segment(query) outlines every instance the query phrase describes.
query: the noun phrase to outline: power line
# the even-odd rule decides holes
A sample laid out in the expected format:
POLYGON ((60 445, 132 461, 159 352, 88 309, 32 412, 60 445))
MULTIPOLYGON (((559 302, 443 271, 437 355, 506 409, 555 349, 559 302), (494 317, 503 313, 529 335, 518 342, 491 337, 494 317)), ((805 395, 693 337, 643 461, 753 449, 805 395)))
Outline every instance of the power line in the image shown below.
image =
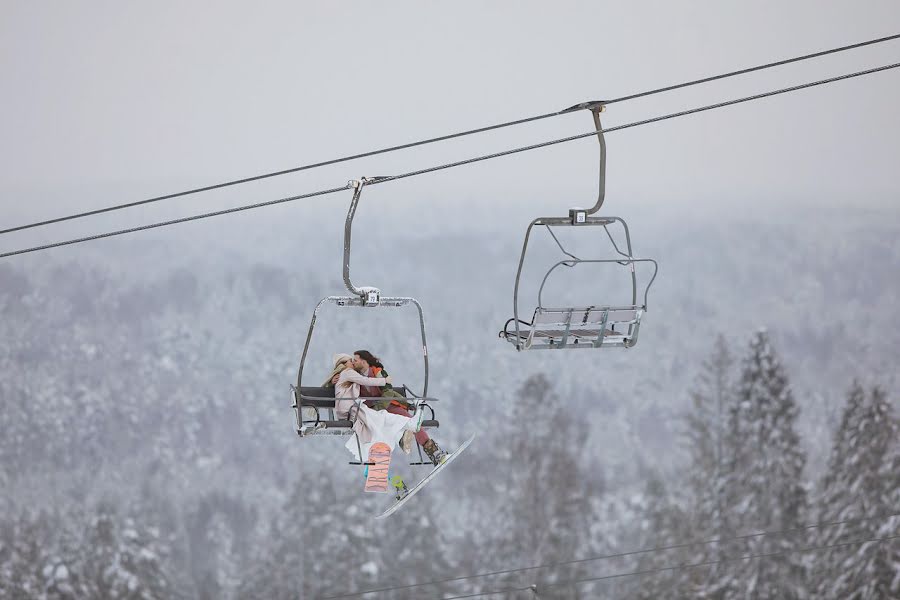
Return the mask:
MULTIPOLYGON (((603 133, 608 133, 649 124, 777 95, 879 72, 900 67, 900 63, 892 64, 781 89, 661 116, 599 130, 593 130, 585 133, 454 162, 418 170, 398 175, 379 178, 372 181, 367 185, 374 185, 434 172, 573 141, 603 133)), ((69 240, 0 254, 2 258, 68 245, 196 220, 307 198, 334 193, 347 188, 343 186, 246 206, 213 212, 91 236, 69 240)))
MULTIPOLYGON (((466 136, 519 125, 566 114, 577 110, 589 108, 598 103, 586 102, 566 109, 430 138, 290 168, 238 179, 141 200, 73 214, 0 230, 0 235, 105 213, 252 182, 327 166, 466 136)), ((727 78, 867 46, 882 43, 900 38, 900 34, 888 36, 769 63, 633 94, 601 102, 605 104, 617 103, 727 78)))
POLYGON ((375 589, 335 596, 322 597, 322 600, 335 600, 361 596, 374 593, 400 590, 478 578, 564 566, 665 551, 715 543, 725 543, 775 535, 793 533, 848 524, 900 517, 900 513, 891 514, 842 520, 842 521, 818 523, 780 530, 772 530, 737 536, 729 538, 718 538, 700 541, 681 543, 584 558, 519 568, 514 568, 412 584, 375 589))
POLYGON ((803 553, 845 547, 861 545, 867 543, 879 543, 900 538, 900 534, 879 538, 874 538, 821 546, 815 546, 760 554, 756 554, 692 563, 628 572, 596 577, 547 583, 537 586, 530 585, 526 587, 498 590, 462 595, 442 597, 442 600, 458 600, 502 593, 516 592, 533 590, 538 591, 542 588, 549 588, 595 582, 625 577, 645 575, 668 571, 709 566, 722 563, 776 557, 796 553, 803 553))

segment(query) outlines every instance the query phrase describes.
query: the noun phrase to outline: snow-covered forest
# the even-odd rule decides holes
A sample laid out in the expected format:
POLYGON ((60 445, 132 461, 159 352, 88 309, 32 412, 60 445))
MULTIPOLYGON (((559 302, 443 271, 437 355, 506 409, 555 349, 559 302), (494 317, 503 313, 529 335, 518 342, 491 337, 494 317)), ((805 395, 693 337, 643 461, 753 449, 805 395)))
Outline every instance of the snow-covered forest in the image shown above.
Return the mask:
MULTIPOLYGON (((373 522, 390 498, 362 492, 362 479, 337 438, 297 438, 288 394, 313 306, 321 296, 340 292, 337 224, 307 230, 301 240, 281 235, 260 254, 235 252, 224 262, 212 252, 133 238, 109 243, 74 260, 59 252, 0 265, 0 598, 313 598, 560 562, 569 564, 384 592, 362 597, 433 598, 536 586, 540 598, 900 598, 900 540, 899 521, 900 481, 896 364, 900 343, 895 314, 900 296, 897 212, 883 211, 837 220, 833 214, 804 215, 804 228, 775 224, 796 221, 786 208, 782 218, 708 218, 672 228, 666 215, 629 214, 638 254, 659 258, 661 269, 638 346, 626 351, 518 353, 495 336, 509 314, 519 229, 498 233, 372 232, 359 255, 360 277, 387 282, 385 292, 417 295, 427 310, 432 396, 439 397, 437 441, 450 448, 475 431, 480 435, 466 453, 388 522, 373 522), (603 560, 572 561, 660 546, 676 548, 603 560), (648 574, 578 583, 574 581, 642 571, 648 574)), ((325 316, 308 370, 316 381, 327 373, 330 353, 370 347, 399 379, 422 385, 415 324, 355 313, 325 316)))

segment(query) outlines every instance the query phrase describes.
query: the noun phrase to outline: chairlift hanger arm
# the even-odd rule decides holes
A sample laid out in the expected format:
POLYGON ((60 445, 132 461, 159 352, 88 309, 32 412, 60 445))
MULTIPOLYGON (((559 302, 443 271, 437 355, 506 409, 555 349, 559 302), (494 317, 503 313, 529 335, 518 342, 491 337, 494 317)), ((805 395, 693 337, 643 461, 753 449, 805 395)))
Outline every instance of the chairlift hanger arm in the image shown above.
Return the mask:
POLYGON ((348 182, 348 188, 353 189, 353 194, 345 222, 343 258, 343 277, 346 288, 353 294, 366 300, 366 305, 374 305, 378 303, 379 289, 370 287, 357 287, 350 281, 350 263, 352 232, 352 227, 358 205, 365 185, 379 182, 390 178, 385 176, 376 176, 374 177, 364 177, 348 182), (376 296, 372 297, 373 292, 376 296))
POLYGON ((599 211, 605 199, 605 188, 606 166, 607 154, 606 143, 600 118, 600 114, 605 108, 603 104, 599 105, 590 109, 592 114, 598 139, 600 146, 598 198, 596 203, 592 208, 588 209, 587 214, 590 215, 599 211))
POLYGON ((572 211, 582 211, 587 215, 591 215, 599 211, 603 204, 605 199, 605 184, 607 152, 606 143, 600 117, 600 113, 605 111, 606 101, 602 100, 579 103, 559 112, 562 114, 583 110, 589 110, 593 116, 594 126, 600 147, 598 189, 598 195, 597 200, 594 206, 588 209, 571 209, 570 216, 572 215, 572 211))

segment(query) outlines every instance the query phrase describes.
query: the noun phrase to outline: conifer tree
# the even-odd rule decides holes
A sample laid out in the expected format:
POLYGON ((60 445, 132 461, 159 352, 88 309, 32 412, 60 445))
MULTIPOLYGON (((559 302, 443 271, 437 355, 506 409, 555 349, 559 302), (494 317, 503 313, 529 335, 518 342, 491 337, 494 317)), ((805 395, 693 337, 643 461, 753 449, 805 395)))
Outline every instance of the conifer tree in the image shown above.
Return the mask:
MULTIPOLYGON (((406 504, 403 510, 384 521, 378 521, 375 531, 378 537, 375 543, 379 551, 377 587, 389 581, 391 585, 401 585, 430 580, 445 578, 456 571, 453 559, 454 553, 447 552, 447 544, 435 516, 434 501, 437 487, 419 494, 414 501, 406 504)), ((433 586, 392 591, 391 597, 401 600, 416 600, 423 597, 440 597, 446 586, 433 586)), ((420 471, 418 475, 424 475, 428 471, 420 471)), ((443 503, 447 503, 449 499, 443 498, 443 503)), ((394 460, 404 460, 396 456, 394 460)))
MULTIPOLYGON (((501 443, 497 456, 507 467, 497 484, 504 500, 497 513, 498 536, 494 541, 495 555, 503 558, 504 565, 531 565, 561 561, 574 558, 574 548, 589 547, 590 515, 590 481, 579 465, 586 441, 586 428, 572 416, 565 412, 559 398, 554 394, 550 383, 542 373, 528 378, 514 397, 504 426, 499 428, 495 437, 501 443)), ((537 585, 585 576, 587 567, 575 566, 562 572, 528 572, 528 582, 537 585)), ((581 588, 559 586, 540 591, 540 598, 586 597, 581 588)), ((506 579, 505 583, 521 585, 520 579, 514 576, 506 579)))
POLYGON ((689 459, 687 482, 692 493, 695 528, 708 533, 722 533, 722 517, 723 441, 728 408, 732 405, 733 385, 732 366, 734 362, 723 337, 719 335, 712 355, 704 362, 690 395, 692 402, 691 410, 686 417, 686 429, 685 434, 689 459))
MULTIPOLYGON (((899 518, 878 518, 862 521, 853 521, 896 513, 900 502, 900 428, 884 392, 876 386, 867 396, 860 383, 854 382, 849 393, 840 424, 834 436, 834 442, 819 502, 822 522, 852 521, 844 524, 821 528, 818 537, 819 545, 832 545, 896 535, 899 518)), ((884 542, 870 542, 857 546, 835 548, 822 556, 815 574, 818 596, 830 599, 864 600, 900 597, 900 545, 894 539, 884 542)))
MULTIPOLYGON (((743 360, 735 395, 729 411, 729 427, 725 451, 728 466, 725 484, 726 528, 731 532, 790 529, 800 527, 807 512, 807 499, 802 477, 806 460, 795 426, 798 411, 786 372, 765 331, 759 331, 752 337, 748 353, 743 360)), ((721 565, 720 576, 716 588, 728 598, 807 598, 803 557, 793 551, 805 545, 802 535, 786 535, 752 539, 729 548, 729 553, 739 556, 778 552, 778 557, 728 562, 721 565)))
MULTIPOLYGON (((685 418, 685 437, 689 462, 686 473, 687 485, 687 506, 693 510, 687 517, 692 525, 690 539, 710 539, 727 537, 723 512, 725 476, 723 451, 728 409, 733 404, 734 390, 733 359, 725 339, 720 335, 717 339, 712 353, 703 363, 694 385, 690 391, 691 407, 685 418)), ((697 569, 689 573, 690 590, 687 594, 696 597, 709 597, 713 592, 720 567, 716 565, 709 568, 697 569)), ((721 544, 703 544, 690 547, 684 556, 691 562, 696 563, 723 558, 721 544)))
POLYGON ((347 527, 354 524, 355 516, 349 508, 340 504, 335 487, 335 470, 322 465, 318 467, 302 467, 300 478, 295 482, 281 512, 271 518, 265 547, 250 562, 253 566, 251 570, 244 572, 237 597, 257 600, 289 600, 327 595, 357 589, 358 578, 342 560, 347 555, 358 556, 357 550, 348 546, 347 527))
MULTIPOLYGON (((679 548, 675 549, 655 551, 641 556, 636 571, 652 571, 658 569, 666 569, 653 573, 648 573, 633 583, 635 590, 630 596, 638 600, 650 600, 666 597, 688 597, 696 586, 693 580, 697 573, 704 574, 705 569, 694 570, 688 569, 667 569, 667 567, 692 563, 694 558, 692 548, 679 548)), ((696 534, 692 530, 690 519, 682 508, 678 498, 667 487, 662 479, 654 474, 649 477, 644 496, 648 502, 645 511, 646 532, 640 547, 659 548, 680 544, 693 539, 696 534)))
POLYGON ((162 562, 165 551, 155 531, 148 531, 129 518, 121 519, 111 505, 103 504, 97 508, 83 539, 84 551, 71 567, 82 580, 89 597, 129 600, 153 600, 173 597, 162 562))
MULTIPOLYGON (((49 547, 51 536, 45 515, 22 511, 5 523, 0 535, 0 600, 37 597, 46 591, 48 578, 56 575, 56 564, 50 570, 46 568, 52 564, 53 549, 49 547)), ((60 571, 60 576, 66 572, 60 571)))

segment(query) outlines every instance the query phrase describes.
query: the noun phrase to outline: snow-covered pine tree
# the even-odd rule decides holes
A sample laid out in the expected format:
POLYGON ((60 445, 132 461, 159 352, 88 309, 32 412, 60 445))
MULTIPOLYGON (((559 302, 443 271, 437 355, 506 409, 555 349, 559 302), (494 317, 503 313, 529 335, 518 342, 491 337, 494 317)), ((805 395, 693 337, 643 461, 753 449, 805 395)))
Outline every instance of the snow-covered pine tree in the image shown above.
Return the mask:
POLYGON ((340 534, 348 521, 347 508, 339 503, 334 480, 337 475, 335 467, 317 464, 316 456, 310 453, 309 462, 299 465, 299 476, 294 484, 281 512, 272 515, 265 543, 249 562, 254 566, 243 573, 237 596, 251 600, 289 600, 344 593, 355 590, 344 576, 342 557, 353 550, 346 545, 340 534))
POLYGON ((253 511, 246 506, 242 498, 216 491, 202 497, 196 509, 189 514, 187 528, 191 554, 191 570, 201 598, 232 598, 239 584, 239 576, 247 549, 244 542, 255 518, 253 511))
POLYGON ((101 504, 97 508, 85 533, 82 546, 84 550, 72 567, 83 583, 88 592, 88 597, 122 600, 160 600, 174 597, 168 584, 169 578, 164 571, 161 558, 165 551, 159 542, 155 531, 148 531, 129 518, 122 519, 111 505, 101 504))
MULTIPOLYGON (((849 393, 839 428, 835 433, 833 447, 819 502, 820 520, 825 523, 875 517, 896 513, 900 502, 900 427, 884 392, 876 386, 867 396, 860 383, 854 382, 849 393)), ((838 547, 821 554, 814 572, 817 596, 828 599, 869 600, 900 597, 900 545, 895 539, 882 542, 870 542, 858 546, 838 547)), ((895 517, 854 522, 820 528, 817 545, 832 545, 896 535, 900 519, 895 517)))
MULTIPOLYGON (((725 492, 726 505, 725 526, 731 533, 756 530, 782 530, 800 527, 807 512, 807 498, 803 477, 806 458, 795 427, 798 411, 786 372, 765 331, 761 330, 752 336, 748 353, 743 360, 735 395, 729 411, 729 430, 725 442, 726 471, 725 492)), ((799 534, 757 538, 727 547, 729 557, 778 552, 776 557, 726 562, 721 565, 720 576, 715 588, 727 598, 778 598, 791 599, 808 597, 803 556, 792 551, 805 546, 805 538, 799 534)))
POLYGON ((728 408, 732 405, 733 385, 732 369, 734 362, 724 338, 718 335, 712 355, 704 361, 693 387, 690 391, 691 407, 685 418, 685 436, 689 461, 687 482, 692 493, 695 527, 702 531, 720 533, 722 526, 721 520, 722 502, 721 492, 723 441, 728 408))
MULTIPOLYGON (((684 435, 689 462, 686 472, 687 484, 687 505, 693 509, 687 517, 692 525, 690 539, 710 539, 727 537, 723 515, 724 489, 723 442, 726 427, 727 411, 733 403, 734 385, 733 365, 734 361, 724 337, 720 335, 716 340, 712 354, 705 360, 690 391, 691 407, 686 414, 684 435)), ((690 595, 694 597, 710 597, 720 568, 716 566, 693 570, 690 574, 690 595)), ((690 562, 697 563, 723 557, 720 544, 705 544, 692 547, 685 553, 690 562)))
MULTIPOLYGON (((52 538, 51 529, 45 514, 36 514, 26 510, 14 515, 6 514, 0 534, 0 600, 16 600, 20 598, 35 598, 43 595, 48 596, 47 591, 52 585, 54 579, 64 580, 68 572, 64 570, 57 570, 58 565, 55 559, 55 552, 50 543, 52 538)), ((54 594, 54 599, 61 596, 54 594)))
MULTIPOLYGON (((496 515, 497 538, 493 541, 494 549, 491 555, 502 559, 502 567, 516 567, 550 563, 575 558, 579 548, 590 548, 590 540, 585 538, 589 531, 591 506, 588 500, 593 479, 602 478, 599 474, 588 474, 579 467, 586 443, 586 428, 563 404, 553 392, 551 384, 542 373, 528 378, 512 399, 507 418, 494 437, 500 447, 494 452, 505 468, 495 485, 497 496, 504 498, 496 515)), ((541 584, 575 579, 597 571, 585 565, 575 565, 564 569, 525 572, 525 580, 517 574, 497 582, 517 585, 536 584, 541 590, 541 584)), ((590 596, 583 586, 544 588, 539 593, 541 598, 577 598, 590 596)))
MULTIPOLYGON (((633 590, 628 596, 637 600, 651 600, 667 597, 688 597, 695 587, 693 578, 699 573, 704 576, 709 568, 691 569, 668 569, 668 567, 693 563, 693 548, 678 548, 656 551, 640 556, 635 570, 642 571, 664 570, 644 575, 632 582, 633 590)), ((657 474, 649 474, 644 495, 645 501, 643 531, 641 547, 656 548, 679 544, 695 539, 696 534, 692 531, 690 517, 683 509, 678 497, 669 490, 662 479, 657 474)))
MULTIPOLYGON (((375 587, 380 587, 384 584, 392 586, 446 578, 459 571, 455 568, 453 553, 448 552, 445 538, 435 517, 435 501, 439 498, 441 506, 447 504, 449 499, 437 497, 437 487, 417 495, 412 501, 406 504, 404 510, 391 516, 385 521, 378 521, 375 531, 378 536, 377 544, 379 549, 378 572, 375 587)), ((400 600, 416 600, 423 597, 439 597, 451 589, 446 585, 432 585, 432 586, 391 591, 391 597, 400 600)), ((415 474, 420 477, 428 472, 424 470, 415 474)), ((393 460, 404 460, 398 456, 393 460)))

